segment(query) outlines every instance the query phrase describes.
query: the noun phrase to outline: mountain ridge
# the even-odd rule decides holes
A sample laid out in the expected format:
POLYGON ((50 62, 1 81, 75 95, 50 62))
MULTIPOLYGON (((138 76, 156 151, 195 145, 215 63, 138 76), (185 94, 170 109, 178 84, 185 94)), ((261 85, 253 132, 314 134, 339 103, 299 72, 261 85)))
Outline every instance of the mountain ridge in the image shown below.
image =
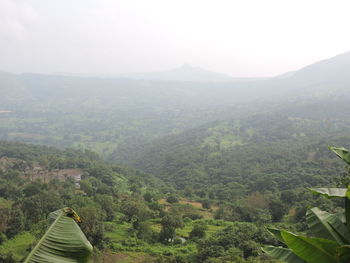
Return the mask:
POLYGON ((291 71, 272 77, 235 77, 222 73, 210 71, 201 67, 196 67, 186 63, 179 67, 169 70, 149 72, 143 72, 108 74, 95 74, 73 73, 56 72, 51 74, 29 73, 25 73, 17 74, 5 71, 0 71, 0 76, 8 76, 36 75, 53 76, 60 77, 110 79, 127 79, 136 80, 159 81, 182 82, 215 82, 240 83, 249 82, 283 81, 289 81, 294 85, 316 85, 322 82, 335 82, 339 84, 343 81, 350 81, 350 51, 336 55, 330 58, 319 61, 306 66, 298 70, 291 71))

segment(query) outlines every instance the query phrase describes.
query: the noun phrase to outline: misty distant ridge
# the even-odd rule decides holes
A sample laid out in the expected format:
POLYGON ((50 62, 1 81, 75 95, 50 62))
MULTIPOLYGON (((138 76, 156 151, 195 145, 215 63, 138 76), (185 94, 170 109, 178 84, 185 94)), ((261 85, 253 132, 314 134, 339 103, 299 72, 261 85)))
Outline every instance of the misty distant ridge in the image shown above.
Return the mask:
POLYGON ((291 77, 291 79, 299 83, 303 83, 305 85, 315 85, 323 83, 324 84, 346 84, 350 86, 350 50, 349 52, 343 53, 329 59, 323 60, 310 65, 303 68, 295 72, 291 77))
MULTIPOLYGON (((273 77, 239 78, 224 74, 210 71, 199 67, 195 67, 188 64, 184 64, 177 68, 165 71, 154 72, 132 73, 106 74, 82 74, 68 73, 40 74, 30 73, 30 75, 45 75, 50 76, 50 75, 66 77, 93 78, 142 80, 153 81, 182 82, 196 82, 200 83, 207 82, 214 82, 231 83, 235 86, 241 83, 250 83, 249 86, 260 86, 258 87, 274 86, 301 87, 323 85, 348 85, 350 88, 350 51, 315 63, 298 70, 289 72, 273 77)), ((0 77, 6 75, 12 75, 7 72, 0 72, 0 77)), ((18 75, 26 75, 27 73, 18 75)))
POLYGON ((86 77, 109 78, 124 78, 136 80, 163 81, 199 82, 256 82, 270 80, 288 80, 299 86, 301 84, 310 85, 314 85, 327 82, 334 83, 334 81, 341 83, 350 79, 350 51, 312 64, 298 70, 288 72, 272 77, 247 77, 245 78, 229 76, 231 75, 211 71, 195 66, 186 63, 179 67, 170 70, 154 72, 124 73, 110 74, 91 74, 58 72, 45 75, 56 75, 74 77, 86 77))
POLYGON ((72 76, 81 77, 89 77, 112 78, 124 78, 136 80, 163 81, 195 82, 241 82, 261 80, 268 79, 267 77, 233 77, 227 74, 209 71, 201 67, 193 66, 185 62, 182 66, 169 70, 164 71, 148 72, 140 72, 136 73, 132 72, 128 73, 106 74, 87 74, 71 73, 57 72, 52 75, 72 76))
POLYGON ((230 82, 245 81, 260 80, 265 78, 236 78, 226 74, 214 72, 204 69, 200 67, 190 66, 192 65, 186 63, 181 66, 177 68, 170 70, 166 71, 143 73, 138 73, 120 74, 119 76, 133 79, 156 80, 167 81, 202 82, 230 82))
POLYGON ((228 82, 233 81, 233 77, 225 74, 213 72, 204 69, 199 67, 194 67, 186 63, 181 66, 181 67, 166 71, 155 72, 143 73, 138 73, 120 74, 120 76, 128 78, 137 79, 152 80, 175 81, 205 82, 212 81, 219 82, 223 82, 221 81, 228 82))
POLYGON ((62 75, 71 76, 88 77, 116 78, 124 78, 142 80, 178 81, 191 82, 228 82, 237 81, 237 79, 229 75, 221 73, 214 72, 204 69, 200 67, 195 67, 185 62, 182 66, 169 70, 165 71, 149 72, 141 72, 133 73, 135 72, 128 73, 106 74, 89 74, 55 73, 55 75, 62 75))

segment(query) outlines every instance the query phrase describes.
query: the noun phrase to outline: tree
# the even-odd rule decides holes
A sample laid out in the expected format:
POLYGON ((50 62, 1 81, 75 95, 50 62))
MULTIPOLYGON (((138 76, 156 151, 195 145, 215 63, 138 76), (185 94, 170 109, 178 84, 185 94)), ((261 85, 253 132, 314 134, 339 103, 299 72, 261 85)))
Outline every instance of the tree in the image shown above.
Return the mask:
POLYGON ((285 213, 284 204, 279 200, 274 200, 269 203, 269 210, 272 217, 272 221, 275 222, 276 222, 280 221, 285 213))
POLYGON ((193 193, 193 191, 192 187, 188 186, 186 186, 184 190, 184 195, 187 197, 192 197, 193 193))
POLYGON ((140 222, 138 226, 137 233, 137 237, 148 242, 151 242, 156 241, 157 237, 157 236, 156 232, 152 229, 151 224, 148 222, 140 222))
POLYGON ((196 222, 192 230, 189 235, 190 240, 191 239, 198 238, 204 238, 206 234, 207 229, 208 229, 207 225, 203 222, 196 222))
MULTIPOLYGON (((311 189, 312 193, 322 195, 328 198, 343 198, 345 202, 345 211, 343 215, 333 214, 323 211, 316 207, 308 210, 306 215, 306 219, 308 226, 313 234, 312 237, 295 234, 285 230, 269 228, 269 231, 281 242, 285 244, 288 248, 280 247, 268 246, 263 249, 270 256, 288 263, 348 263, 350 258, 350 251, 349 247, 350 243, 350 187, 346 188, 321 188, 311 189), (345 223, 343 221, 344 217, 345 223)), ((350 152, 344 148, 329 147, 333 152, 350 166, 350 152)))
POLYGON ((153 202, 155 198, 154 194, 150 193, 151 192, 146 192, 143 196, 143 197, 146 202, 153 202))
POLYGON ((204 209, 210 209, 211 208, 211 204, 210 200, 206 199, 205 199, 201 201, 202 207, 204 209))
POLYGON ((115 215, 115 206, 114 201, 112 196, 99 194, 95 196, 95 198, 96 202, 100 204, 102 208, 106 215, 106 219, 107 221, 111 221, 114 219, 115 215))
POLYGON ((46 186, 46 185, 42 183, 38 180, 37 180, 35 181, 34 181, 29 184, 23 189, 23 193, 24 193, 26 197, 30 197, 37 194, 41 193, 42 191, 46 186))
POLYGON ((10 216, 8 220, 7 225, 8 227, 6 231, 6 235, 10 238, 11 238, 24 229, 24 217, 22 212, 18 206, 13 206, 11 209, 10 216))
POLYGON ((145 204, 137 200, 126 200, 122 203, 121 207, 121 211, 124 215, 124 220, 128 222, 135 221, 136 218, 140 223, 140 221, 144 221, 152 218, 154 214, 154 212, 148 208, 145 204))
POLYGON ((103 247, 104 235, 103 215, 102 213, 98 208, 94 207, 84 207, 79 210, 82 219, 81 228, 84 233, 93 246, 96 246, 101 248, 103 247))
MULTIPOLYGON (((0 233, 0 247, 7 239, 6 235, 1 232, 0 233)), ((2 262, 1 259, 0 262, 2 262)))
POLYGON ((8 226, 7 225, 8 219, 10 215, 10 209, 8 208, 0 208, 0 233, 4 233, 6 230, 8 226))
POLYGON ((58 209, 63 206, 61 197, 55 193, 43 192, 36 195, 24 199, 21 204, 21 209, 24 215, 25 221, 25 225, 26 229, 30 229, 32 225, 40 221, 41 220, 45 219, 46 215, 50 213, 50 211, 54 211, 58 209))
POLYGON ((271 242, 262 234, 262 228, 257 227, 254 223, 236 223, 218 231, 211 236, 207 238, 200 240, 198 244, 198 262, 245 262, 244 259, 259 256, 260 252, 259 242, 267 243, 271 242))
POLYGON ((176 228, 182 228, 183 226, 183 222, 182 217, 179 213, 175 212, 173 212, 168 214, 163 217, 161 223, 162 227, 159 238, 162 241, 167 241, 172 240, 175 236, 175 232, 176 228))

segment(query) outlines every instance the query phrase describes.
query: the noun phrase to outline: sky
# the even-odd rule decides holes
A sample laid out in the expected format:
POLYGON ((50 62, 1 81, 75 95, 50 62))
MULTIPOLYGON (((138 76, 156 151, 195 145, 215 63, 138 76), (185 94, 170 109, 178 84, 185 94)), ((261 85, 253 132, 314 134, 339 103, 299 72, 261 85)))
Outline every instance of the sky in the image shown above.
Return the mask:
POLYGON ((299 69, 307 65, 350 50, 349 17, 350 1, 346 0, 194 0, 13 0, 0 0, 0 71, 48 73, 58 72, 77 73, 110 74, 133 72, 148 72, 168 70, 179 67, 184 63, 237 77, 273 76, 286 72, 299 69))

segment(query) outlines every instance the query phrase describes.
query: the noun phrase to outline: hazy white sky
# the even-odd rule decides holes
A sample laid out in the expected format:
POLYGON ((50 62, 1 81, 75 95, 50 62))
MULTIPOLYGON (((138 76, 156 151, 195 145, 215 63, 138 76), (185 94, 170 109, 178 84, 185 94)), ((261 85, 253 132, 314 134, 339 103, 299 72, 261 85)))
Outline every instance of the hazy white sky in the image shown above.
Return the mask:
POLYGON ((55 0, 0 0, 0 70, 15 72, 45 72, 108 73, 161 71, 174 68, 186 63, 213 71, 225 73, 238 77, 249 76, 269 76, 300 68, 309 64, 350 50, 349 17, 350 0, 233 0, 55 0))

